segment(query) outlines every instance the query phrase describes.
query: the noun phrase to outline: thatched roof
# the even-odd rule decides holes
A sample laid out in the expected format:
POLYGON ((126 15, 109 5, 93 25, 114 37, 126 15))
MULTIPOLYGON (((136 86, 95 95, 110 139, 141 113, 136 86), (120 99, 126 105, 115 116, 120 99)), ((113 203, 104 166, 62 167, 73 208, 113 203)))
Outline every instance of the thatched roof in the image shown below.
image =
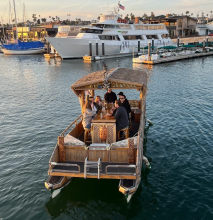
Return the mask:
MULTIPOLYGON (((121 68, 117 67, 119 68, 110 69, 107 76, 107 80, 111 83, 111 88, 115 89, 121 87, 116 87, 117 83, 121 83, 130 86, 134 86, 140 89, 143 85, 147 85, 148 78, 146 73, 145 71, 128 69, 126 68, 121 68)), ((97 87, 97 84, 102 84, 104 80, 104 74, 105 70, 100 70, 102 71, 98 71, 91 73, 75 82, 71 87, 74 91, 77 90, 85 90, 89 88, 94 89, 101 89, 97 87)), ((127 86, 126 89, 128 88, 127 86)))

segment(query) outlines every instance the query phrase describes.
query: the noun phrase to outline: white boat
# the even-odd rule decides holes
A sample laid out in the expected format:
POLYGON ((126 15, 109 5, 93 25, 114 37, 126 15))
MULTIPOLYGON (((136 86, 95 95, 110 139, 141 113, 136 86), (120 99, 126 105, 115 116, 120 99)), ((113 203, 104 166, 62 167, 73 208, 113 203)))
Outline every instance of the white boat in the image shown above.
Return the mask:
POLYGON ((119 17, 118 10, 112 13, 107 15, 100 15, 100 23, 94 23, 89 26, 83 26, 80 32, 77 36, 53 37, 46 37, 47 40, 54 48, 61 57, 62 59, 67 58, 81 58, 87 54, 89 54, 89 43, 92 42, 92 55, 96 55, 96 42, 98 45, 98 55, 102 55, 102 43, 104 43, 104 54, 107 55, 117 54, 122 51, 126 51, 125 48, 128 48, 127 52, 132 53, 134 47, 138 46, 138 41, 140 41, 140 45, 148 45, 148 41, 152 41, 154 38, 154 46, 161 47, 167 45, 174 45, 170 38, 166 38, 168 32, 164 24, 145 24, 141 23, 135 24, 118 23, 117 21, 119 17))
POLYGON ((17 50, 19 49, 15 50, 11 50, 3 48, 1 49, 4 54, 7 55, 26 55, 39 54, 44 52, 44 49, 43 48, 39 48, 35 49, 34 48, 25 50, 17 50))
POLYGON ((180 52, 179 55, 190 55, 195 53, 195 51, 188 50, 184 50, 180 52))
MULTIPOLYGON (((142 55, 136 58, 134 58, 132 59, 133 63, 143 63, 143 61, 148 61, 148 54, 144 55, 142 55)), ((160 57, 158 54, 151 54, 151 61, 158 60, 160 57)))

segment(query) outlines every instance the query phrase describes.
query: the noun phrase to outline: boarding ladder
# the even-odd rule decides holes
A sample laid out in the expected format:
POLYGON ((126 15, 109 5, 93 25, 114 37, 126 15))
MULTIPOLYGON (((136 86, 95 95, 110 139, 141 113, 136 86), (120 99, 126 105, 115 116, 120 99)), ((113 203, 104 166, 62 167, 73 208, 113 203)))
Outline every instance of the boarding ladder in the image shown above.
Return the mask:
POLYGON ((85 160, 84 167, 84 177, 86 180, 88 174, 89 175, 98 175, 98 179, 100 179, 101 163, 101 158, 98 159, 98 161, 89 161, 87 157, 85 160), (98 173, 91 173, 87 172, 89 171, 89 168, 98 169, 97 172, 98 173))

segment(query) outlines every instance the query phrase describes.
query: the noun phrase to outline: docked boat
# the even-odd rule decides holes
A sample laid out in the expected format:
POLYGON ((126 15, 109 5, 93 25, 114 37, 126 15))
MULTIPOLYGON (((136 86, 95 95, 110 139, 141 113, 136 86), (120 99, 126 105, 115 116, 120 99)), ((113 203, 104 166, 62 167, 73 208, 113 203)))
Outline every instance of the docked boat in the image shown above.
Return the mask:
POLYGON ((45 46, 42 42, 38 41, 28 42, 23 42, 19 41, 15 44, 3 44, 2 51, 5 55, 27 55, 43 53, 44 51, 44 46, 45 46))
MULTIPOLYGON (((139 57, 136 57, 132 59, 133 63, 143 63, 143 61, 148 61, 149 57, 148 58, 148 54, 144 55, 140 55, 139 57)), ((158 60, 160 58, 159 54, 152 54, 151 53, 150 58, 151 61, 158 60)))
POLYGON ((89 43, 93 44, 92 45, 92 50, 94 55, 97 51, 96 44, 98 44, 98 50, 100 56, 104 44, 104 55, 108 55, 117 54, 124 51, 132 54, 134 47, 138 46, 138 41, 140 41, 140 45, 148 45, 148 41, 154 40, 154 45, 157 47, 161 47, 167 45, 173 45, 173 43, 168 36, 168 32, 164 24, 148 24, 138 23, 138 22, 134 24, 120 23, 117 22, 119 17, 118 11, 114 10, 116 11, 111 14, 105 15, 101 15, 99 23, 94 23, 89 26, 82 26, 79 33, 75 36, 67 36, 63 37, 59 36, 55 37, 46 37, 47 40, 54 48, 61 57, 62 59, 69 58, 81 58, 89 53, 89 43))
POLYGON ((86 91, 89 91, 94 97, 96 92, 110 88, 114 90, 134 90, 138 91, 139 98, 136 100, 129 100, 131 110, 129 126, 119 131, 116 139, 116 119, 108 114, 109 110, 112 106, 108 104, 93 118, 91 125, 91 129, 84 129, 82 123, 82 114, 75 119, 58 137, 58 142, 55 147, 49 161, 49 168, 48 173, 49 177, 45 183, 46 188, 56 195, 60 190, 74 178, 79 178, 116 179, 120 179, 119 186, 119 191, 125 195, 128 202, 136 191, 141 181, 142 159, 148 168, 150 168, 149 162, 143 155, 143 146, 146 111, 146 104, 147 84, 148 78, 146 72, 142 71, 116 67, 115 69, 96 71, 80 79, 71 86, 72 90, 79 99, 82 113, 87 99, 86 91), (124 134, 121 136, 121 131, 124 134))

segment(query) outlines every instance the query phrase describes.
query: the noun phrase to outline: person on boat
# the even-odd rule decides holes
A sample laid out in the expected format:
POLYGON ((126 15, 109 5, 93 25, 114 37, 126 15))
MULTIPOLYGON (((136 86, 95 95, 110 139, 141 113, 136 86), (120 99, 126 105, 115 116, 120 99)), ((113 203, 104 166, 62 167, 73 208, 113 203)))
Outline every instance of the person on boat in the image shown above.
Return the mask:
POLYGON ((111 91, 113 90, 110 88, 109 87, 107 93, 105 93, 104 98, 104 100, 108 103, 115 103, 115 100, 117 100, 117 97, 115 93, 111 91))
POLYGON ((121 102, 120 100, 116 100, 115 103, 115 108, 117 109, 114 115, 114 117, 116 120, 116 133, 122 129, 127 127, 129 125, 129 121, 127 112, 125 108, 126 107, 123 107, 121 102))
POLYGON ((85 105, 85 109, 84 110, 82 123, 84 128, 92 129, 91 128, 91 123, 93 116, 97 115, 96 114, 96 108, 94 108, 94 103, 90 100, 88 100, 85 105))
POLYGON ((93 96, 89 96, 89 100, 93 103, 93 107, 96 112, 96 115, 99 111, 100 110, 101 110, 100 106, 98 105, 99 104, 94 101, 94 97, 93 96))
POLYGON ((128 100, 127 100, 125 95, 123 93, 122 96, 121 94, 119 98, 121 102, 123 107, 125 107, 126 111, 127 111, 128 117, 129 119, 129 115, 131 112, 131 108, 128 100))
POLYGON ((97 103, 98 104, 100 109, 98 110, 101 110, 103 105, 103 103, 100 96, 96 96, 95 103, 97 103))

